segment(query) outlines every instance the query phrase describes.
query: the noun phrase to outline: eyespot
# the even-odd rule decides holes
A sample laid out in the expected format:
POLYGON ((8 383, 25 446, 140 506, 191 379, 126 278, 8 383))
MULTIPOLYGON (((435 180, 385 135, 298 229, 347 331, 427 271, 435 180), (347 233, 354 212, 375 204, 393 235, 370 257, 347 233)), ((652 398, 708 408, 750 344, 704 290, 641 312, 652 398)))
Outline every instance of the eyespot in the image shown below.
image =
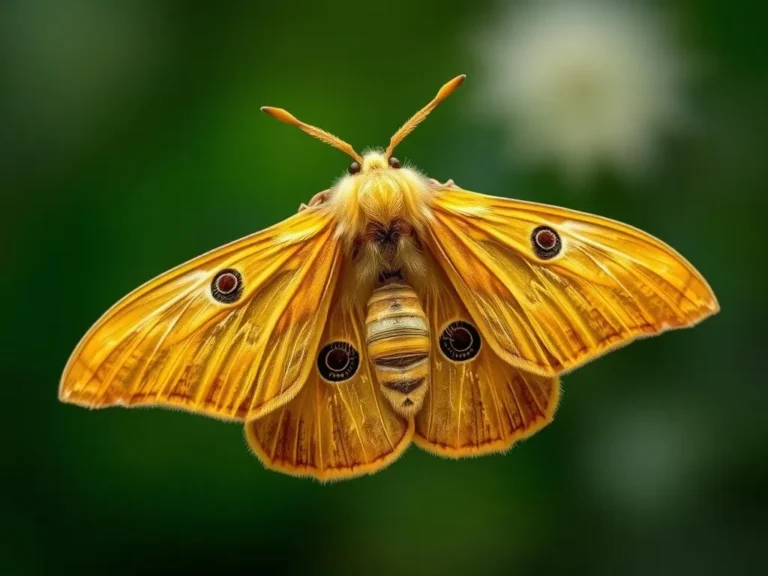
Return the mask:
POLYGON ((395 157, 391 156, 388 160, 389 166, 395 169, 397 169, 401 168, 401 162, 395 157))
POLYGON ((559 234, 553 228, 546 226, 539 226, 532 231, 531 238, 532 248, 538 257, 545 260, 550 259, 558 255, 562 248, 562 243, 559 234))
POLYGON ((475 327, 471 324, 465 321, 454 321, 443 329, 441 334, 439 343, 442 353, 450 360, 457 362, 465 362, 471 360, 479 353, 481 345, 481 336, 475 327))
POLYGON ((211 283, 211 293, 214 299, 225 304, 231 304, 238 300, 242 294, 243 285, 241 273, 234 269, 225 269, 218 272, 214 277, 211 283))
POLYGON ((354 376, 359 367, 359 353, 350 343, 342 341, 336 341, 328 344, 321 349, 317 358, 317 364, 318 370, 323 379, 332 383, 338 383, 349 379, 354 376))
POLYGON ((354 175, 359 173, 361 171, 361 167, 359 163, 357 161, 353 161, 349 166, 347 170, 350 175, 354 175))

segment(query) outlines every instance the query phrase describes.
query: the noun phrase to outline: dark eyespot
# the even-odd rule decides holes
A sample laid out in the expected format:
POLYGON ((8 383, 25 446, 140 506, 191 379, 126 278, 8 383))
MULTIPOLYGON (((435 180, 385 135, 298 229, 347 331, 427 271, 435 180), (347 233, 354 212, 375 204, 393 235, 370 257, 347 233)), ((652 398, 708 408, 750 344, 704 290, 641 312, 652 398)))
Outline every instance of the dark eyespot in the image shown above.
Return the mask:
POLYGON ((559 235, 553 228, 546 226, 541 226, 534 229, 531 235, 531 241, 533 249, 538 257, 545 260, 550 259, 558 255, 562 248, 562 243, 559 235))
POLYGON ((401 162, 395 157, 391 156, 388 160, 389 166, 395 169, 397 169, 401 168, 401 162))
POLYGON ((350 343, 342 341, 336 341, 328 344, 321 349, 317 358, 317 366, 322 378, 331 383, 337 383, 350 379, 357 371, 359 367, 359 353, 350 343))
POLYGON ((358 174, 361 170, 361 166, 360 165, 357 161, 353 161, 349 166, 348 168, 348 172, 351 176, 352 175, 358 174))
POLYGON ((455 321, 445 327, 440 336, 440 348, 443 354, 450 360, 457 362, 465 362, 470 360, 478 354, 481 346, 481 336, 475 327, 471 324, 465 321, 455 321))
POLYGON ((214 277, 211 283, 211 293, 214 299, 222 303, 229 304, 238 300, 242 294, 243 285, 241 273, 234 269, 225 269, 218 272, 214 277))

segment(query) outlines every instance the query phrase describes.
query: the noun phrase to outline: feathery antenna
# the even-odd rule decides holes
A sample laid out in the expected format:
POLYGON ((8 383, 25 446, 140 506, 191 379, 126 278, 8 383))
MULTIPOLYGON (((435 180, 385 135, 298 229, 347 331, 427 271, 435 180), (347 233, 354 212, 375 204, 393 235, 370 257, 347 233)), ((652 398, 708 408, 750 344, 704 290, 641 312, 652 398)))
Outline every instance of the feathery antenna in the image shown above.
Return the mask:
POLYGON ((351 145, 332 134, 326 131, 302 122, 284 109, 265 106, 260 110, 285 123, 295 126, 314 137, 348 154, 362 166, 363 160, 357 152, 353 149, 351 145))
POLYGON ((442 86, 435 98, 410 118, 392 137, 389 145, 386 151, 385 156, 389 158, 398 144, 408 135, 431 113, 434 108, 449 96, 459 87, 467 76, 462 74, 454 78, 442 86))

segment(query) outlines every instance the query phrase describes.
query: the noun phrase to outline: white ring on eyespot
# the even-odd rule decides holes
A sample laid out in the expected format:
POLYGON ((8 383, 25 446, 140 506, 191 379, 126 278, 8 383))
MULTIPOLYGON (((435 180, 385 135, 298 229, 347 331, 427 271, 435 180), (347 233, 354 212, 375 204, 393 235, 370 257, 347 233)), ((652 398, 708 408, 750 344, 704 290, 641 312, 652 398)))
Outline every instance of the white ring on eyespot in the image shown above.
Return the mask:
POLYGON ((351 360, 351 354, 347 351, 340 348, 336 348, 329 350, 326 354, 325 358, 325 362, 326 366, 332 374, 335 373, 342 372, 347 369, 350 364, 351 360), (343 350, 346 354, 346 364, 341 368, 337 369, 330 366, 328 361, 328 357, 337 350, 343 350))
POLYGON ((236 290, 237 290, 239 283, 237 276, 231 272, 227 272, 219 276, 216 280, 216 288, 222 295, 226 295, 230 294, 236 290), (228 290, 221 289, 220 284, 223 278, 229 276, 234 277, 234 283, 232 288, 228 290))
MULTIPOLYGON (((454 334, 460 330, 466 333, 469 337, 469 344, 464 348, 459 349, 454 344, 454 350, 457 352, 465 352, 471 349, 474 343, 474 339, 470 331, 465 328, 466 327, 461 326, 454 331, 454 334)), ((451 342, 453 345, 454 341, 453 334, 451 334, 451 342)))
POLYGON ((549 228, 545 228, 538 231, 535 236, 535 241, 538 247, 542 250, 546 251, 550 251, 556 248, 558 243, 558 239, 559 237, 557 233, 553 229, 549 228), (548 247, 544 246, 542 242, 538 239, 540 235, 546 232, 553 234, 555 238, 555 241, 553 245, 548 247))

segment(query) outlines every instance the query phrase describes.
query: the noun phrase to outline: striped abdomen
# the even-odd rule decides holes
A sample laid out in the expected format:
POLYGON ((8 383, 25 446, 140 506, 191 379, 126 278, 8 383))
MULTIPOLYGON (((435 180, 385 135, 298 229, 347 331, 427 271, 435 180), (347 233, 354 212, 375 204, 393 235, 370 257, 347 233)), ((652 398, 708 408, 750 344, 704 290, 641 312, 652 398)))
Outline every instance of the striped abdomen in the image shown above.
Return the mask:
POLYGON ((382 392, 397 412, 407 417, 417 413, 422 406, 427 390, 429 378, 429 361, 430 343, 428 323, 418 297, 411 287, 399 280, 392 280, 377 288, 369 299, 366 323, 368 356, 374 367, 382 392))

